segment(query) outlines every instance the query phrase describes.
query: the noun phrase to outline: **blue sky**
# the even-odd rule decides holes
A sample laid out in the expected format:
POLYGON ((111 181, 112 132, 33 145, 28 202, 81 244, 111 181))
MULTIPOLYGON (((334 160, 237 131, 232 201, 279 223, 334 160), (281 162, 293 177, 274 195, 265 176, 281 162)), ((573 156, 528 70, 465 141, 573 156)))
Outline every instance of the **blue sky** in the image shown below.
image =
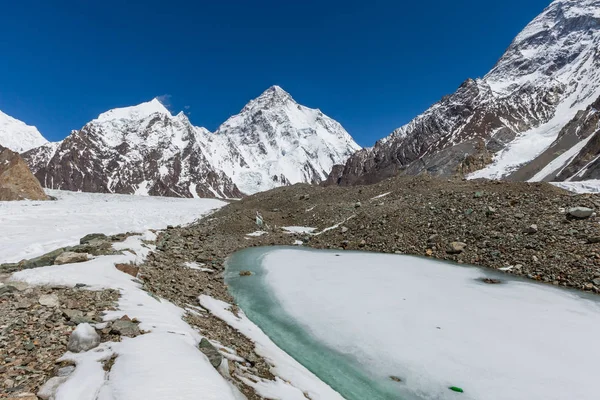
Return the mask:
POLYGON ((239 0, 217 1, 161 1, 22 0, 5 3, 0 18, 0 110, 37 127, 50 140, 58 140, 108 109, 140 103, 161 95, 169 95, 170 108, 177 113, 187 107, 192 123, 212 130, 272 84, 280 85, 302 104, 319 109, 343 124, 361 145, 368 146, 408 121, 445 95, 454 91, 465 79, 483 76, 494 64, 517 33, 549 4, 549 0, 361 1, 255 1, 239 0))

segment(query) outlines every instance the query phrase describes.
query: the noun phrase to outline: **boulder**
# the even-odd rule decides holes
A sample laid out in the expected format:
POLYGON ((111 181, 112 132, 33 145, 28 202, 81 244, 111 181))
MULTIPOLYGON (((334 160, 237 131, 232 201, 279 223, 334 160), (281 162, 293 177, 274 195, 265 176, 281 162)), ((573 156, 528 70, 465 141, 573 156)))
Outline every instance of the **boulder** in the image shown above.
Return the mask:
POLYGON ((590 208, 584 207, 573 207, 568 210, 568 215, 573 218, 581 219, 585 219, 591 217, 594 212, 594 210, 590 208))
POLYGON ((449 254, 458 254, 462 253, 467 246, 467 244, 462 242, 452 242, 448 244, 448 247, 446 251, 449 254))
POLYGON ((31 200, 50 200, 44 191, 36 177, 34 176, 25 162, 19 154, 10 150, 0 146, 0 201, 31 200))
POLYGON ((199 344, 199 348, 201 352, 205 354, 213 366, 214 368, 218 368, 222 361, 222 356, 219 352, 206 338, 202 338, 201 342, 199 344))
POLYGON ((53 294, 51 294, 41 295, 38 301, 40 305, 48 307, 58 307, 60 304, 59 300, 57 296, 53 294))
POLYGON ((80 244, 83 245, 95 240, 108 241, 108 237, 104 234, 100 233, 94 233, 86 235, 80 239, 80 244))
POLYGON ((124 319, 120 319, 113 322, 111 326, 111 332, 122 336, 133 337, 140 335, 140 331, 136 323, 129 320, 124 319))
POLYGON ((53 263, 56 265, 61 265, 65 264, 78 263, 88 261, 89 257, 87 253, 79 253, 68 251, 66 251, 57 256, 53 263))
POLYGON ((23 261, 18 264, 21 269, 28 269, 40 267, 45 266, 53 265, 57 257, 65 251, 63 248, 61 248, 45 254, 41 256, 28 260, 23 261))
POLYGON ((94 328, 90 324, 86 323, 80 323, 76 328, 71 334, 69 338, 67 349, 72 352, 77 353, 87 351, 96 347, 100 344, 100 337, 94 328))
POLYGON ((138 274, 140 267, 133 264, 119 263, 114 265, 118 270, 122 272, 130 275, 134 277, 136 277, 138 274))

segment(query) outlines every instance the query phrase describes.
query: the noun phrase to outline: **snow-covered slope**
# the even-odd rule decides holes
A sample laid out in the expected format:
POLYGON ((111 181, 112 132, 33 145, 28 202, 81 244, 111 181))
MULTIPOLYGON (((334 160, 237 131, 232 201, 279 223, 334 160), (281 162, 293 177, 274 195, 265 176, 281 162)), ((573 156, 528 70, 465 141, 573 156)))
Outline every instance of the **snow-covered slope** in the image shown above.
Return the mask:
POLYGON ((21 121, 14 118, 0 111, 0 145, 20 153, 36 147, 44 145, 47 141, 34 126, 30 126, 21 121))
POLYGON ((401 172, 411 174, 426 172, 437 175, 468 174, 472 177, 499 178, 514 174, 513 179, 529 179, 536 171, 518 173, 520 169, 549 147, 557 137, 561 129, 581 110, 585 109, 600 96, 600 0, 557 0, 552 3, 519 34, 492 70, 482 79, 468 80, 454 93, 447 96, 410 122, 379 142, 371 149, 360 151, 348 160, 338 179, 341 184, 364 183, 376 181, 401 172))
POLYGON ((278 86, 273 86, 258 97, 247 104, 238 115, 233 116, 220 126, 210 140, 211 154, 216 166, 226 172, 243 192, 249 194, 269 189, 286 184, 293 184, 301 182, 318 183, 326 178, 333 165, 342 163, 354 152, 360 148, 340 124, 317 109, 308 108, 296 103, 290 95, 278 86))
POLYGON ((116 109, 105 112, 59 143, 50 143, 25 153, 24 157, 42 184, 49 188, 98 192, 189 197, 237 197, 283 185, 302 182, 317 183, 325 179, 334 164, 343 163, 359 147, 341 125, 317 110, 298 105, 282 88, 274 86, 246 105, 239 114, 230 118, 213 134, 204 128, 193 126, 183 112, 173 116, 157 99, 135 106, 116 109))

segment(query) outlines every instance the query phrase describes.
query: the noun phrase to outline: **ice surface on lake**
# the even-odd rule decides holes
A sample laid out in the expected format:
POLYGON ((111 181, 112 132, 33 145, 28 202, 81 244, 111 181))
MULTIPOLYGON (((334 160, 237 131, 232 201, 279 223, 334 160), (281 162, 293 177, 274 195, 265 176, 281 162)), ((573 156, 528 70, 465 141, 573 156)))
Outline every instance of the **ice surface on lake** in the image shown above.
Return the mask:
POLYGON ((503 400, 597 399, 596 361, 600 355, 600 346, 596 345, 600 332, 600 306, 596 301, 584 298, 579 293, 519 280, 508 280, 501 284, 490 285, 477 280, 486 275, 483 269, 457 266, 422 258, 394 255, 285 249, 268 250, 262 259, 266 282, 286 312, 315 337, 336 351, 349 355, 382 379, 388 380, 391 374, 404 380, 397 385, 408 397, 430 399, 470 399, 503 400), (464 388, 464 394, 452 393, 447 387, 455 385, 464 388))

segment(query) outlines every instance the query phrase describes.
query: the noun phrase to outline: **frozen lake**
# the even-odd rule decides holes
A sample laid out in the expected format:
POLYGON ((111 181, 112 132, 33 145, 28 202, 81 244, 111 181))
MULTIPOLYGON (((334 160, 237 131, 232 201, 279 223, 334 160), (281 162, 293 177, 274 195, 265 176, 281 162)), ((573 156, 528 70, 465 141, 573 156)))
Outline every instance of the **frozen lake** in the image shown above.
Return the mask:
POLYGON ((356 252, 330 251, 282 247, 249 248, 233 255, 228 261, 226 280, 240 307, 275 343, 349 400, 378 399, 458 399, 515 400, 576 398, 582 400, 597 399, 596 375, 600 346, 596 345, 600 332, 600 304, 595 296, 514 278, 497 272, 417 257, 356 252), (488 284, 481 281, 485 277, 503 280, 501 284, 488 284), (253 276, 238 276, 241 270, 252 270, 253 276), (464 394, 450 391, 451 385, 464 389, 464 394))

